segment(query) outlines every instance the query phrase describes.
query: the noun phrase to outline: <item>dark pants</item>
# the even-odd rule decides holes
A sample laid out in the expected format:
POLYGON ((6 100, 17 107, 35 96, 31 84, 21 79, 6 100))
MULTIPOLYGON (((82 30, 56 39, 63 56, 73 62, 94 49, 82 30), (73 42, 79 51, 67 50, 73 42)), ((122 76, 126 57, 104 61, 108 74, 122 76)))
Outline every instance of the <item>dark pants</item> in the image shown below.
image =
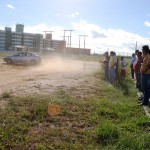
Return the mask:
POLYGON ((141 78, 142 80, 142 89, 144 96, 144 98, 142 104, 147 105, 148 105, 150 96, 150 74, 142 74, 141 78))
POLYGON ((134 80, 134 71, 133 64, 130 65, 131 71, 131 76, 134 80))
POLYGON ((140 90, 141 92, 141 84, 142 86, 141 79, 141 73, 139 72, 137 73, 135 73, 136 81, 136 88, 140 90))
POLYGON ((109 79, 108 75, 109 67, 108 65, 104 65, 104 68, 105 80, 108 80, 109 79))

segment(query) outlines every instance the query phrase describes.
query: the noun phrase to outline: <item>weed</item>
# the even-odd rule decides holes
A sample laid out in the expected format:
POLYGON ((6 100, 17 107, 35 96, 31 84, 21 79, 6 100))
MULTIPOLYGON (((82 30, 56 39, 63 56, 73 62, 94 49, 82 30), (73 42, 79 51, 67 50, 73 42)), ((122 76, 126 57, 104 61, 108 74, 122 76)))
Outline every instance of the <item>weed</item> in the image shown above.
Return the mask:
POLYGON ((97 130, 97 138, 99 143, 103 145, 109 144, 112 143, 117 142, 117 141, 119 137, 119 133, 117 127, 110 122, 109 122, 105 120, 101 120, 101 122, 99 128, 97 130))
POLYGON ((37 150, 47 150, 47 149, 44 145, 40 144, 37 146, 37 150))

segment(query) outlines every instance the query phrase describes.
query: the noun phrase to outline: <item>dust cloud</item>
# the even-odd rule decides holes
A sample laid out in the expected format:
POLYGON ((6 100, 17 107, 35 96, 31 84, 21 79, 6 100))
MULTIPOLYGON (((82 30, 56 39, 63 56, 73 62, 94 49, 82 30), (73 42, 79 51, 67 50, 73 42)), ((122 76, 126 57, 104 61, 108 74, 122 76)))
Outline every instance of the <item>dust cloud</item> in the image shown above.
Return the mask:
POLYGON ((17 95, 22 95, 20 96, 26 95, 47 94, 48 94, 52 93, 61 89, 67 90, 73 89, 77 92, 78 89, 80 93, 75 93, 78 94, 82 94, 81 91, 85 91, 84 90, 80 88, 85 88, 93 85, 94 78, 93 77, 93 73, 99 71, 100 67, 100 66, 99 62, 91 61, 84 61, 72 58, 73 59, 69 58, 57 56, 50 57, 46 56, 47 57, 42 57, 42 61, 41 64, 34 66, 28 66, 12 65, 8 65, 5 63, 0 62, 1 75, 0 82, 1 90, 0 92, 2 93, 6 91, 10 91, 12 94, 17 95))
POLYGON ((72 59, 68 58, 65 58, 57 56, 53 57, 49 57, 45 58, 42 59, 42 63, 37 67, 33 70, 37 70, 40 71, 40 70, 44 72, 50 71, 61 72, 80 72, 85 71, 86 63, 88 62, 77 60, 72 59))

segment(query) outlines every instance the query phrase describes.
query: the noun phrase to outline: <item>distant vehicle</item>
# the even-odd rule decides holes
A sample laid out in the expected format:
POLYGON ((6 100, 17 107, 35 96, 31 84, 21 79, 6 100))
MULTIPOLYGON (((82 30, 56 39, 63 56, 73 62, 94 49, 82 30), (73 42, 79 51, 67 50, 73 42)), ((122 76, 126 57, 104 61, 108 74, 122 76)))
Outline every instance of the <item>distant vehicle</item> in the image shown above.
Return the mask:
POLYGON ((35 65, 40 63, 41 61, 41 57, 38 55, 32 52, 19 52, 13 55, 4 57, 3 60, 8 64, 24 64, 35 65))

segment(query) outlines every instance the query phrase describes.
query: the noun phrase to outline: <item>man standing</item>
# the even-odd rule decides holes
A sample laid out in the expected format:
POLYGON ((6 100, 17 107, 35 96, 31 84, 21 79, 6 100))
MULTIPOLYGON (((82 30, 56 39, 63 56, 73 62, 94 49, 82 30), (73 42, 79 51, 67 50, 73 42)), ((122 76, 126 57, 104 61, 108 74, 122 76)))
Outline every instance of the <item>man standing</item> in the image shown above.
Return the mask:
POLYGON ((117 58, 115 54, 115 52, 111 51, 110 54, 109 68, 109 82, 113 84, 115 82, 116 72, 117 58))
POLYGON ((131 74, 131 78, 134 79, 134 67, 133 67, 136 60, 136 56, 134 52, 132 55, 131 64, 130 62, 131 74))
POLYGON ((143 63, 142 63, 140 71, 141 71, 142 88, 143 93, 144 97, 142 103, 139 105, 147 105, 149 104, 150 92, 150 52, 149 47, 148 45, 144 45, 142 48, 142 52, 144 59, 143 58, 143 63))
POLYGON ((109 54, 110 53, 106 52, 104 54, 104 59, 103 64, 104 68, 105 80, 108 80, 109 79, 108 75, 109 67, 109 61, 110 59, 109 54))

